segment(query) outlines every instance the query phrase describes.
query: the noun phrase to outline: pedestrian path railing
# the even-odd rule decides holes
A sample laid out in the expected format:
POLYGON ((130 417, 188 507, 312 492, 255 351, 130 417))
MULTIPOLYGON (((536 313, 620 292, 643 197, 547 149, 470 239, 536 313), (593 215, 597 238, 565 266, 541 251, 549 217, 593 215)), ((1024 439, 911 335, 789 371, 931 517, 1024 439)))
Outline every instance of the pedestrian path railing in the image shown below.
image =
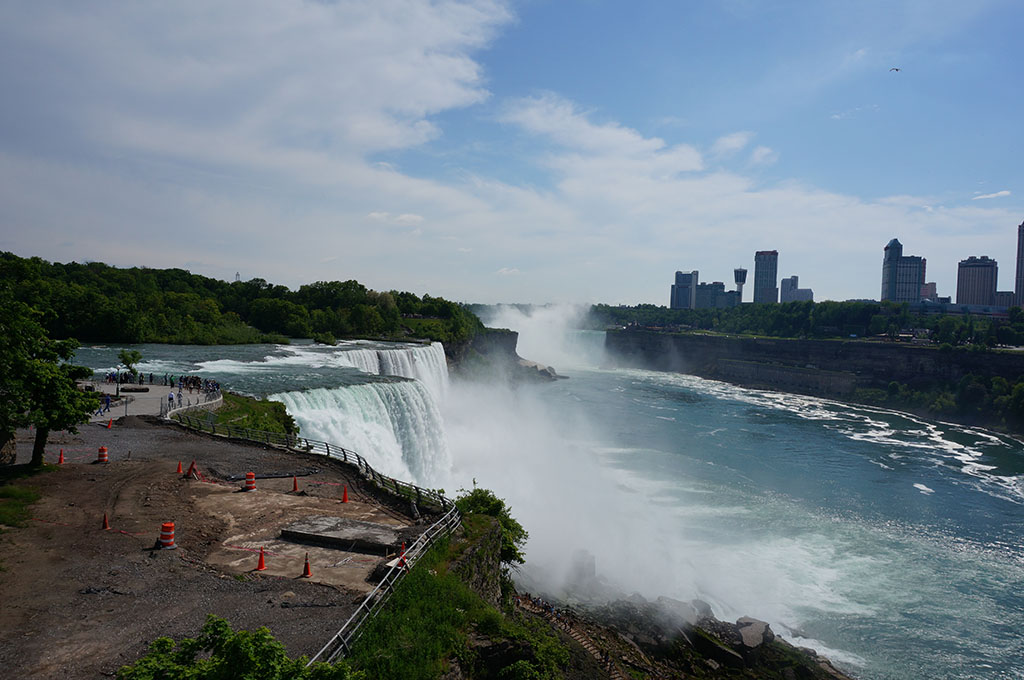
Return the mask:
POLYGON ((172 418, 177 414, 199 409, 205 410, 217 408, 222 404, 223 398, 220 390, 214 390, 194 395, 183 396, 180 392, 176 404, 169 399, 160 401, 160 417, 172 418))
POLYGON ((262 431, 228 424, 214 422, 198 417, 191 413, 173 412, 171 418, 189 428, 235 439, 239 439, 298 452, 321 454, 355 466, 363 478, 384 491, 405 500, 415 502, 418 506, 431 505, 445 510, 454 503, 437 491, 420 487, 411 483, 398 480, 377 471, 360 455, 335 444, 283 433, 262 431))
POLYGON ((461 515, 453 501, 437 491, 423 488, 379 473, 359 454, 330 443, 287 434, 262 431, 215 422, 187 413, 172 413, 173 420, 188 428, 217 435, 286 449, 291 451, 322 454, 355 466, 363 478, 384 491, 405 500, 414 501, 419 507, 425 504, 438 507, 444 514, 424 532, 405 550, 404 555, 396 559, 381 581, 339 630, 308 663, 312 664, 317 661, 331 662, 349 653, 364 624, 375 616, 385 605, 402 579, 437 540, 449 535, 460 525, 461 515))
POLYGON ((433 545, 439 539, 449 535, 458 527, 461 521, 461 515, 453 503, 447 513, 424 532, 404 553, 404 558, 394 559, 393 564, 379 584, 363 601, 357 609, 339 630, 306 665, 309 666, 318 661, 330 663, 350 653, 353 645, 362 631, 362 626, 373 618, 383 609, 398 585, 415 564, 433 545))

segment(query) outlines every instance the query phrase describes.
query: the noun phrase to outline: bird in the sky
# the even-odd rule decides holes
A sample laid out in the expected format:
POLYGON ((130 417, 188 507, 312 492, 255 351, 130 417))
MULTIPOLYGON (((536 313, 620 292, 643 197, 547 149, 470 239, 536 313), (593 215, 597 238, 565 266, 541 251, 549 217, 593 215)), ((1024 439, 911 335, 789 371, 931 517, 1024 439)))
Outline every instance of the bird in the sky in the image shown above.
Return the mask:
POLYGON ((894 72, 899 72, 901 69, 897 67, 892 67, 891 69, 890 67, 890 72, 896 71, 894 72))

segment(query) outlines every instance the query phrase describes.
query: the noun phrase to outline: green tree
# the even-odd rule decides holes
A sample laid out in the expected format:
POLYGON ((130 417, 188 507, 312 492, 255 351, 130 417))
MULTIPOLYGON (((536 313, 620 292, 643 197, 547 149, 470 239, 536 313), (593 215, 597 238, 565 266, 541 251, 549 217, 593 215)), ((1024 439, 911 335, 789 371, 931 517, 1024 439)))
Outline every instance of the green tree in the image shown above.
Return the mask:
POLYGON ((526 529, 510 515, 510 509, 504 500, 496 496, 493 491, 478 487, 474 483, 474 488, 470 491, 461 493, 456 500, 456 504, 460 512, 467 514, 478 514, 487 515, 497 518, 502 530, 502 542, 500 556, 502 562, 508 564, 522 564, 525 560, 522 550, 529 535, 526 529))
POLYGON ((86 421, 98 405, 98 395, 79 391, 74 380, 92 375, 89 369, 69 363, 78 344, 74 339, 55 341, 48 337, 39 320, 40 314, 23 303, 14 301, 7 290, 0 291, 0 345, 5 349, 0 355, 0 439, 7 441, 18 427, 36 426, 31 465, 41 467, 49 433, 54 430, 77 431, 76 426, 86 421))

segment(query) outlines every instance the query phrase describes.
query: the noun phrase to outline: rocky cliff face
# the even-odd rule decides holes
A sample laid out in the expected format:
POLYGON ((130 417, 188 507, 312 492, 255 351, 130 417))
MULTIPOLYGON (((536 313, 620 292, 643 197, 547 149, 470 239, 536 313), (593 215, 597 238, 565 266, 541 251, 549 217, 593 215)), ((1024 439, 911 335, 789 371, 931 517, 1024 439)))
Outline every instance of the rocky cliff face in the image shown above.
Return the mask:
POLYGON ((473 520, 487 525, 481 530, 475 531, 472 539, 467 538, 465 530, 459 537, 465 544, 460 555, 450 568, 459 578, 464 583, 485 601, 496 607, 500 606, 501 594, 500 580, 501 574, 500 554, 501 546, 501 527, 497 520, 491 517, 477 516, 473 520))
POLYGON ((546 381, 559 378, 554 368, 524 359, 517 354, 518 332, 506 329, 492 329, 488 328, 467 342, 460 345, 446 348, 446 353, 453 373, 465 375, 476 375, 484 373, 503 377, 513 382, 526 381, 546 381))
POLYGON ((933 347, 851 340, 808 340, 732 337, 692 334, 675 334, 638 330, 608 331, 606 338, 606 350, 621 363, 628 366, 692 374, 754 387, 763 387, 828 396, 845 396, 858 387, 884 387, 893 380, 915 387, 957 381, 965 375, 1015 377, 1024 374, 1024 353, 999 352, 943 351, 933 347))

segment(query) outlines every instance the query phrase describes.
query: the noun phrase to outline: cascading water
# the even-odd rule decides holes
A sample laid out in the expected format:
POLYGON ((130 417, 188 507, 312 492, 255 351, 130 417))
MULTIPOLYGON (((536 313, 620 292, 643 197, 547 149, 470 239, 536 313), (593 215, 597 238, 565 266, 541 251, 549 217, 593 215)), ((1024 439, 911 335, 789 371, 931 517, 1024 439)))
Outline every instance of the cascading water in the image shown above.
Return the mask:
POLYGON ((392 382, 376 382, 337 388, 275 394, 269 398, 282 402, 298 423, 304 436, 340 444, 363 455, 377 469, 384 474, 428 486, 437 485, 452 465, 436 400, 423 384, 412 379, 392 382))
POLYGON ((439 402, 444 399, 448 388, 448 370, 443 346, 440 342, 426 345, 397 348, 367 348, 345 349, 345 343, 339 346, 345 350, 336 355, 337 360, 370 374, 405 377, 422 382, 439 402))

